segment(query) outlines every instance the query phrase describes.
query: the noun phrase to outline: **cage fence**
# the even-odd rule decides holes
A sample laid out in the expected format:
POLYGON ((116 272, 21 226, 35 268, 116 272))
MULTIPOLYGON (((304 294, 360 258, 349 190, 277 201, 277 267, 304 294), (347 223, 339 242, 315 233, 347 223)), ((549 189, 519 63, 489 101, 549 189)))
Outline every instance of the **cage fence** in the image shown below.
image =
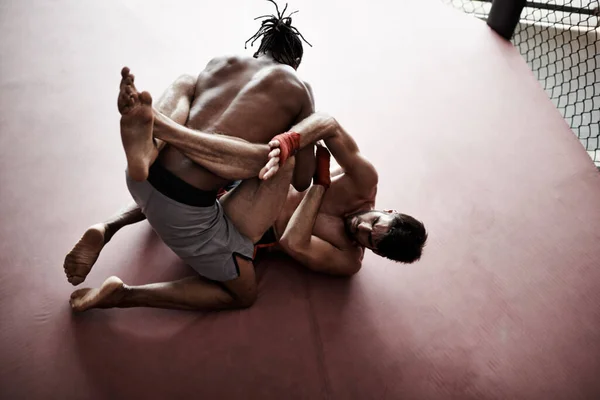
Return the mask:
MULTIPOLYGON (((521 53, 550 98, 561 113, 596 165, 600 167, 600 2, 596 0, 538 0, 527 1, 511 40, 521 53)), ((492 4, 492 0, 440 0, 447 4, 483 20, 487 20, 492 4)))

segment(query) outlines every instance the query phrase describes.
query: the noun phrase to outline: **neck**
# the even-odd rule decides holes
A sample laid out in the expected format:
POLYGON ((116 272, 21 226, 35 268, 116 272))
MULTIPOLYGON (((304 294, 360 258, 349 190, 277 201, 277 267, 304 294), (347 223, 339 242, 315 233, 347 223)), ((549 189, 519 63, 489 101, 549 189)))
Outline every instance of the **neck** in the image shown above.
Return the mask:
POLYGON ((283 65, 287 65, 289 64, 278 62, 280 61, 275 60, 275 59, 270 51, 264 53, 260 53, 256 58, 256 59, 269 62, 274 64, 283 65))
POLYGON ((256 57, 258 60, 267 61, 274 63, 278 63, 274 58, 271 52, 267 52, 265 53, 261 53, 256 57))

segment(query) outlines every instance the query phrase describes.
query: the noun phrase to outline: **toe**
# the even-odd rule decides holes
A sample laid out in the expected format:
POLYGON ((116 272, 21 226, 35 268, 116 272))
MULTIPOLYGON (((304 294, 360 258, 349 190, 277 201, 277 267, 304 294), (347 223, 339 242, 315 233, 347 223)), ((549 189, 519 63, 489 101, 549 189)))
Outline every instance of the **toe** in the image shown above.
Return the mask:
POLYGON ((281 152, 282 151, 278 148, 276 148, 272 150, 268 155, 269 158, 272 159, 279 156, 281 152))
POLYGON ((268 180, 270 178, 275 175, 279 168, 279 166, 276 166, 276 167, 269 169, 264 175, 262 179, 264 180, 268 180))
POLYGON ((152 103, 152 98, 149 92, 145 91, 141 93, 139 97, 141 102, 146 105, 151 105, 152 103))
POLYGON ((72 301, 73 300, 78 299, 84 296, 90 289, 86 289, 79 289, 73 292, 70 297, 72 301))
POLYGON ((270 159, 266 166, 267 169, 271 169, 279 165, 279 161, 280 161, 279 157, 275 157, 270 159))
POLYGON ((84 277, 78 276, 74 276, 68 281, 74 286, 76 286, 82 283, 85 279, 84 277))

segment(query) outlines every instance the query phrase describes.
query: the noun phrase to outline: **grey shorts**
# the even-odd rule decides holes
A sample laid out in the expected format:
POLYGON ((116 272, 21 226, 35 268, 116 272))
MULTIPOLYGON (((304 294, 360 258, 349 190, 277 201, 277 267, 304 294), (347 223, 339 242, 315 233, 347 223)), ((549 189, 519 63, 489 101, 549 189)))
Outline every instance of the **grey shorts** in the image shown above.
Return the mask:
POLYGON ((253 259, 254 246, 251 240, 239 233, 230 220, 224 213, 221 204, 215 199, 211 205, 199 206, 184 204, 169 197, 159 191, 148 181, 139 182, 133 180, 126 174, 127 185, 134 200, 142 210, 153 229, 170 249, 202 276, 215 281, 227 281, 235 279, 239 276, 239 270, 234 258, 235 253, 247 259, 253 259))

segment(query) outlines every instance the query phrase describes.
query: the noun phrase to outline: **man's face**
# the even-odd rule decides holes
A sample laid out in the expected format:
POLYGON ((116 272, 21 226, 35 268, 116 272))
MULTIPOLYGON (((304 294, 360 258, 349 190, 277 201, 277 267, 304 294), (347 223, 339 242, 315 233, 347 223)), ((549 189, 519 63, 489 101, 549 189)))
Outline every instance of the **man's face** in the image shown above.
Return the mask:
POLYGON ((376 249, 379 240, 386 235, 394 218, 393 214, 387 211, 382 211, 372 210, 370 211, 362 212, 348 216, 345 221, 346 230, 350 236, 359 244, 372 250, 376 249))

